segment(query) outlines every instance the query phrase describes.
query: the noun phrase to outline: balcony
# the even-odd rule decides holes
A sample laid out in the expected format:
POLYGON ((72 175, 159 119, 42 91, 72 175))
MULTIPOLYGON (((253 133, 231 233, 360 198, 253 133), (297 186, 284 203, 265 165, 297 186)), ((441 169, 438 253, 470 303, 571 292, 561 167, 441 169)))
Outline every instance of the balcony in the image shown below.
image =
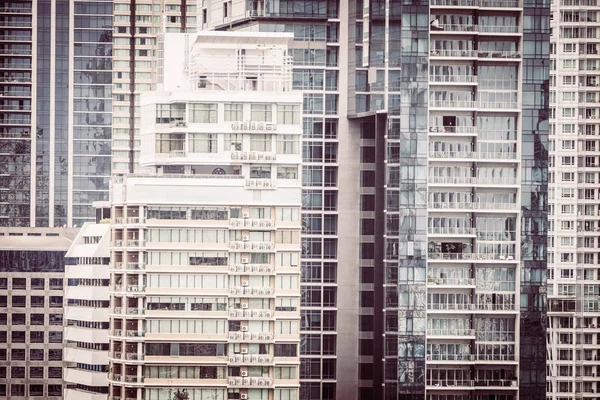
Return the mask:
POLYGON ((143 354, 133 353, 126 353, 126 359, 132 361, 140 361, 144 360, 144 356, 143 354))
POLYGON ((145 242, 146 241, 134 239, 132 240, 127 240, 127 246, 132 247, 140 247, 144 246, 145 242))
POLYGON ((127 263, 126 265, 126 269, 129 270, 143 270, 143 264, 137 263, 127 263))
POLYGON ((271 265, 263 264, 238 264, 234 265, 230 265, 229 270, 230 274, 239 275, 270 275, 275 273, 275 267, 271 265))
POLYGON ((478 58, 490 58, 503 60, 518 59, 521 57, 520 51, 481 51, 476 52, 478 58))
POLYGON ((427 277, 427 285, 430 286, 475 286, 475 279, 471 278, 449 278, 427 277))
POLYGON ((230 288, 230 294, 236 296, 248 296, 257 297, 270 296, 274 295, 274 289, 270 287, 250 287, 245 286, 241 287, 234 287, 230 288))
POLYGON ((127 311, 127 315, 140 315, 144 314, 144 309, 140 308, 129 308, 128 306, 127 311))
POLYGON ((145 291, 145 287, 144 286, 136 285, 127 285, 127 292, 143 292, 145 291))
POLYGON ((269 355, 262 355, 239 354, 235 355, 229 355, 229 365, 271 365, 273 362, 273 358, 269 355))
POLYGON ((260 252, 269 251, 275 251, 275 244, 272 242, 261 242, 239 241, 231 241, 230 244, 230 251, 239 251, 243 252, 252 251, 260 252))
POLYGON ((474 356, 474 360, 477 361, 516 361, 516 358, 514 354, 477 354, 475 355, 474 356))
POLYGON ((249 218, 233 218, 229 220, 229 224, 230 228, 235 229, 261 229, 270 228, 274 227, 274 221, 269 219, 249 218))
POLYGON ((273 381, 271 378, 253 377, 228 377, 228 386, 238 388, 264 388, 273 386, 273 381))
POLYGON ((477 304, 477 311, 486 311, 495 312, 510 311, 508 312, 516 311, 516 305, 514 304, 477 304))
POLYGON ((230 332, 228 337, 229 341, 233 342, 246 343, 265 343, 270 342, 274 340, 274 334, 269 332, 230 332))

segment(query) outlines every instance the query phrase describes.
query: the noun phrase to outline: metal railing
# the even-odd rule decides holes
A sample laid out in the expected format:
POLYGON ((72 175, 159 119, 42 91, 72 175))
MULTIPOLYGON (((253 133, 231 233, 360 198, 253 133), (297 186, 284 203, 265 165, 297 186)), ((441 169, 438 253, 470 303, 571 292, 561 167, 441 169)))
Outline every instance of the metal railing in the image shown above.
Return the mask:
POLYGON ((428 227, 428 234, 447 234, 468 235, 472 235, 476 234, 476 228, 470 227, 428 227))
POLYGON ((427 335, 432 336, 475 336, 475 329, 427 329, 427 335))
POLYGON ((431 82, 444 83, 478 83, 477 75, 458 75, 430 75, 429 80, 431 82))
POLYGON ((444 285, 465 286, 475 286, 475 279, 471 278, 449 278, 427 277, 427 284, 431 286, 433 285, 437 286, 438 285, 444 285))
POLYGON ((491 260, 514 261, 515 259, 514 254, 487 253, 446 253, 430 252, 427 257, 431 260, 491 260))

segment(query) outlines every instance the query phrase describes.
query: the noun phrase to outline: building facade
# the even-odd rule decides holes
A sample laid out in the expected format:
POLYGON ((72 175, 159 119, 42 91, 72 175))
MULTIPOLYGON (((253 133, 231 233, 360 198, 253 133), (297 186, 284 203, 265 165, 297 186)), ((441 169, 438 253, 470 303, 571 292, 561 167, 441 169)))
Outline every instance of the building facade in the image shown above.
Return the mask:
POLYGON ((0 398, 13 399, 41 398, 58 400, 62 399, 63 385, 63 300, 64 256, 76 234, 76 230, 58 228, 50 229, 16 228, 1 228, 0 234, 0 398))
POLYGON ((598 141, 595 137, 598 133, 598 70, 600 38, 598 31, 598 3, 589 1, 583 8, 567 2, 552 3, 551 65, 550 97, 551 109, 549 198, 551 207, 549 226, 548 291, 548 400, 597 398, 600 391, 598 360, 600 353, 599 307, 600 273, 598 269, 598 218, 598 141))
MULTIPOLYGON (((334 233, 339 256, 346 257, 337 274, 335 318, 337 374, 323 376, 324 366, 315 374, 309 346, 302 349, 301 398, 472 399, 544 398, 546 393, 545 346, 546 301, 546 269, 549 111, 548 107, 550 2, 493 1, 481 0, 300 2, 266 1, 211 1, 197 13, 207 16, 205 29, 226 30, 293 31, 295 88, 304 90, 303 169, 303 220, 306 224, 315 213, 308 199, 314 188, 306 184, 311 175, 314 132, 310 123, 313 113, 338 121, 335 145, 339 169, 338 196, 339 233, 334 233), (323 98, 324 108, 314 107, 323 98)), ((328 283, 311 281, 313 260, 305 251, 302 261, 303 315, 314 315, 305 298, 318 286, 325 293, 328 283)), ((314 332, 306 324, 301 341, 308 346, 314 332)), ((303 248, 314 238, 304 231, 303 248)), ((334 166, 327 163, 327 140, 323 168, 334 166)))
POLYGON ((161 39, 160 90, 141 95, 141 164, 147 172, 114 177, 111 195, 111 308, 109 394, 111 399, 141 398, 162 400, 181 399, 298 399, 299 378, 301 184, 300 179, 301 95, 291 91, 291 67, 288 47, 292 36, 254 33, 209 34, 167 34, 161 39))
POLYGON ((65 307, 64 312, 66 323, 64 338, 64 400, 106 400, 108 396, 108 356, 109 342, 108 337, 110 297, 109 291, 110 234, 109 203, 96 203, 96 222, 83 224, 65 257, 65 307))
POLYGON ((139 135, 140 113, 139 102, 140 94, 156 89, 156 81, 158 53, 157 38, 160 33, 196 33, 196 1, 178 0, 147 0, 131 2, 130 0, 114 0, 113 63, 113 98, 112 119, 113 129, 112 170, 117 174, 139 171, 140 139, 139 135))

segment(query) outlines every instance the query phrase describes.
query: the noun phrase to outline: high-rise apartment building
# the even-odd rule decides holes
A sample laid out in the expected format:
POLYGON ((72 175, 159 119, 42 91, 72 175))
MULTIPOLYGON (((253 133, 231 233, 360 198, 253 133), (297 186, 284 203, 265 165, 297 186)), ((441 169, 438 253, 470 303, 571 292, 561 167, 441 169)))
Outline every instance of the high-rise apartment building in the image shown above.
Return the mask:
POLYGON ((546 392, 545 334, 546 304, 547 161, 550 6, 548 1, 493 0, 337 1, 204 1, 198 11, 201 29, 294 33, 294 89, 303 90, 303 206, 301 399, 492 399, 545 398, 546 392), (311 231, 311 221, 339 215, 338 229, 311 231), (333 343, 337 364, 324 355, 325 343, 333 343), (337 293, 336 302, 325 304, 326 293, 337 293), (323 179, 315 179, 314 170, 323 172, 323 179), (336 276, 327 267, 339 265, 336 276), (313 254, 315 241, 323 246, 313 254), (314 127, 323 121, 325 132, 314 127), (323 297, 310 295, 321 290, 323 297))
POLYGON ((600 354, 600 270, 598 266, 600 254, 597 252, 600 228, 598 201, 600 197, 598 175, 600 164, 598 158, 600 126, 599 87, 600 51, 600 6, 596 0, 581 2, 553 2, 552 11, 550 102, 551 108, 549 197, 551 214, 549 222, 548 259, 548 400, 597 398, 600 391, 600 369, 598 361, 600 354))
POLYGON ((38 229, 34 228, 1 228, 0 233, 0 399, 23 399, 40 398, 52 400, 62 399, 63 389, 63 301, 64 255, 69 248, 77 232, 73 229, 55 228, 38 229))
POLYGON ((72 2, 64 0, 36 0, 32 1, 5 1, 0 8, 0 51, 2 58, 0 65, 0 169, 0 224, 4 226, 63 226, 80 225, 87 220, 93 220, 92 201, 107 199, 110 170, 111 108, 112 2, 79 0, 72 2))
POLYGON ((242 33, 221 34, 211 32, 200 34, 167 34, 160 40, 159 90, 141 95, 140 163, 147 171, 114 177, 111 193, 111 307, 109 399, 199 400, 254 399, 294 400, 298 398, 299 378, 301 184, 300 180, 301 94, 291 91, 290 34, 242 33))
POLYGON ((110 300, 109 295, 110 229, 109 202, 94 203, 96 210, 96 221, 84 224, 65 256, 65 302, 64 315, 67 322, 64 334, 64 400, 106 400, 108 395, 108 356, 109 342, 108 337, 110 300))
POLYGON ((156 89, 157 47, 157 36, 162 33, 196 33, 196 1, 182 0, 146 0, 133 2, 129 0, 114 0, 113 65, 113 116, 112 169, 115 174, 139 171, 140 139, 139 135, 140 119, 139 97, 141 93, 156 89))

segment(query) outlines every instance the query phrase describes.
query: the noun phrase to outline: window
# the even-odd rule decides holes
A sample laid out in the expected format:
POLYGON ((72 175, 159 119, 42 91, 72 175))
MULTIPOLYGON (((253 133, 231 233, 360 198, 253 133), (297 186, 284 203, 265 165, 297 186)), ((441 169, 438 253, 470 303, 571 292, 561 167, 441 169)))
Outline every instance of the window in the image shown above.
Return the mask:
POLYGON ((294 179, 294 180, 298 178, 298 167, 294 166, 288 166, 282 165, 277 167, 277 178, 280 179, 294 179))
POLYGON ((174 133, 172 134, 156 134, 156 153, 183 153, 185 146, 185 134, 174 133))
POLYGON ((190 121, 194 123, 217 123, 217 103, 189 103, 190 113, 190 121))
POLYGON ((225 121, 243 121, 243 105, 240 103, 225 103, 224 108, 225 114, 225 121))
POLYGON ((299 242, 299 231, 287 230, 277 230, 275 233, 275 241, 276 243, 285 244, 298 244, 299 242))
POLYGON ((272 114, 272 104, 251 104, 251 121, 264 122, 272 122, 273 119, 272 114))
POLYGON ((278 117, 277 124, 300 124, 300 107, 295 105, 278 105, 278 117))
POLYGON ((259 179, 270 179, 271 177, 271 166, 251 166, 250 171, 250 178, 259 179))
POLYGON ((292 208, 284 207, 286 208, 278 207, 276 210, 276 220, 279 221, 298 221, 299 219, 299 209, 297 208, 292 208))
POLYGON ((262 134, 252 134, 250 137, 250 151, 268 152, 272 152, 272 135, 262 134))
POLYGON ((562 175, 562 182, 574 182, 575 177, 575 173, 571 172, 563 172, 562 175))
POLYGON ((217 153, 217 134, 205 133, 191 133, 189 136, 189 153, 217 153))
POLYGON ((288 135, 284 134, 282 135, 277 135, 277 154, 299 154, 299 137, 296 135, 288 135))
POLYGON ((274 356, 277 357, 297 357, 298 355, 297 349, 297 345, 295 344, 275 344, 274 347, 274 356))

